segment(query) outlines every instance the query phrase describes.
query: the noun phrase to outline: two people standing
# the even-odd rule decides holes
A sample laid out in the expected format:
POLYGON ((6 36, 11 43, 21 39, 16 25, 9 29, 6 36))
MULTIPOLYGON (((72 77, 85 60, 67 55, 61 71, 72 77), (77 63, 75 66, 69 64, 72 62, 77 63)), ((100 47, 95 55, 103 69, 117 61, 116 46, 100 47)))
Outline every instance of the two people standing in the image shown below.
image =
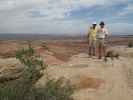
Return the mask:
POLYGON ((106 47, 105 40, 108 35, 108 31, 105 26, 105 24, 102 20, 99 25, 99 27, 96 23, 95 21, 90 28, 88 33, 89 47, 89 56, 92 57, 90 56, 94 56, 98 55, 99 60, 100 59, 105 56, 106 52, 106 47))

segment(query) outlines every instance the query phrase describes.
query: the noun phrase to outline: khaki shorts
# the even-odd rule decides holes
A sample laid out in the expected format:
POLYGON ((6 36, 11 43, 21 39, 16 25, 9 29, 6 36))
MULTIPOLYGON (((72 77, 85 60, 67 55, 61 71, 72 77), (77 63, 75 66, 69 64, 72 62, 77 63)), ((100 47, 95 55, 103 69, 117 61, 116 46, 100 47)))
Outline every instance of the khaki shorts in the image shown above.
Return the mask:
POLYGON ((102 47, 105 47, 106 46, 105 41, 105 39, 97 39, 97 46, 100 47, 98 46, 102 47))
POLYGON ((89 47, 96 47, 96 40, 91 38, 89 38, 89 47))

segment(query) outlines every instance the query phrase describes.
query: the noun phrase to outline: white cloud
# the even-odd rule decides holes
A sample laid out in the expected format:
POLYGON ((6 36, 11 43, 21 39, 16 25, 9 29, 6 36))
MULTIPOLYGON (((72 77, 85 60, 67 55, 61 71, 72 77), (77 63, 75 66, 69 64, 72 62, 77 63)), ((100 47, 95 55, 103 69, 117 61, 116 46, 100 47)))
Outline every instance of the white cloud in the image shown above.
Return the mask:
MULTIPOLYGON (((66 21, 65 18, 68 17, 71 11, 78 10, 82 7, 86 7, 84 8, 91 7, 96 5, 103 6, 108 6, 112 5, 116 3, 125 2, 129 1, 127 0, 57 0, 59 1, 55 0, 0 0, 0 23, 1 21, 0 28, 0 33, 5 32, 32 33, 54 33, 52 32, 61 33, 76 33, 83 32, 87 31, 88 25, 89 23, 84 21, 83 19, 79 20, 80 19, 76 20, 66 21), (59 22, 58 19, 61 19, 59 22)), ((127 9, 131 11, 131 8, 130 7, 127 9)))
POLYGON ((0 2, 0 10, 8 10, 14 7, 15 3, 13 0, 3 0, 1 1, 0 2))

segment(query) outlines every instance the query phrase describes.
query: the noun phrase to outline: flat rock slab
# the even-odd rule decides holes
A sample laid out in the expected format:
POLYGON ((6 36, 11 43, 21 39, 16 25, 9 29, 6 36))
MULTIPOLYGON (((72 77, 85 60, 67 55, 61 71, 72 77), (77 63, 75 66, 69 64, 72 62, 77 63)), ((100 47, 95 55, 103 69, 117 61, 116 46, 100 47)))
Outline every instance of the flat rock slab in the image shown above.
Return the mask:
POLYGON ((19 62, 20 61, 14 58, 10 58, 8 59, 0 59, 0 81, 1 83, 4 82, 11 80, 14 80, 20 77, 23 71, 24 67, 24 65, 23 65, 19 62))

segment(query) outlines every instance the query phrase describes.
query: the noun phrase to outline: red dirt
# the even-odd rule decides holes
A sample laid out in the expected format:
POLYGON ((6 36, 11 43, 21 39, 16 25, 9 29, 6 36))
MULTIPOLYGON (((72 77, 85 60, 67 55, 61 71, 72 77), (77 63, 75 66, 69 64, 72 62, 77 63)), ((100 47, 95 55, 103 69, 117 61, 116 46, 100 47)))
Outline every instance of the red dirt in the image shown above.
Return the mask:
POLYGON ((106 82, 105 81, 101 79, 94 78, 86 77, 88 76, 83 76, 79 78, 78 82, 73 85, 78 89, 84 89, 88 88, 95 89, 99 89, 101 86, 102 85, 106 82))
POLYGON ((63 61, 59 59, 58 59, 54 56, 53 55, 51 52, 49 52, 46 50, 42 48, 39 48, 36 50, 39 55, 43 58, 45 63, 49 65, 57 64, 61 64, 65 62, 63 61))
MULTIPOLYGON (((51 64, 60 64, 64 62, 68 61, 71 56, 84 52, 85 53, 89 52, 88 51, 88 46, 87 41, 79 40, 71 41, 73 40, 59 41, 61 40, 56 41, 52 40, 54 41, 39 41, 35 40, 37 41, 32 41, 31 44, 32 46, 37 52, 38 53, 45 59, 46 63, 51 64)), ((28 41, 6 41, 2 40, 4 41, 0 41, 0 57, 5 58, 11 57, 15 57, 15 54, 18 49, 24 48, 28 46, 28 41)), ((133 38, 114 38, 112 39, 108 39, 108 44, 111 45, 117 44, 120 45, 127 45, 127 44, 129 40, 133 40, 133 38)))

